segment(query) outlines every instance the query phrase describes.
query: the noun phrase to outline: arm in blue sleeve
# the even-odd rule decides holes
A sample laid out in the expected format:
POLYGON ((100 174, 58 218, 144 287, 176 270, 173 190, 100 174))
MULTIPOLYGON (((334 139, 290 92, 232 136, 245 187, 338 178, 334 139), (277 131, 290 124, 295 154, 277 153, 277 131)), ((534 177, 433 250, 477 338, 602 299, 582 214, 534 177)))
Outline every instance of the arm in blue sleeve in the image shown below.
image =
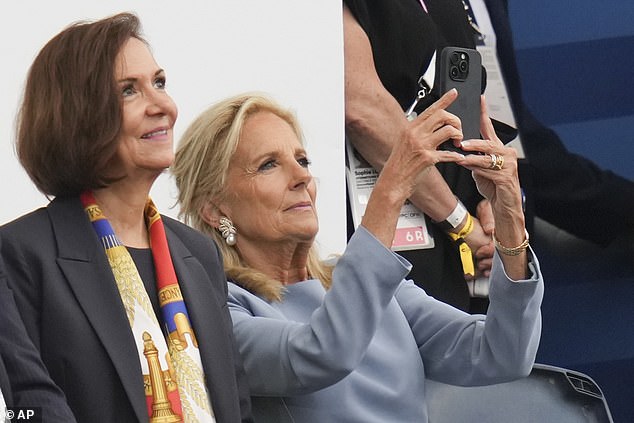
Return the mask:
POLYGON ((353 236, 334 270, 332 287, 325 295, 321 304, 313 312, 307 323, 288 321, 280 312, 265 301, 232 284, 230 288, 229 304, 236 338, 244 363, 252 395, 294 395, 315 391, 335 383, 351 372, 361 360, 377 328, 383 313, 403 278, 409 272, 409 263, 382 246, 369 232, 360 227, 353 236))
POLYGON ((468 386, 499 383, 527 375, 530 371, 534 362, 541 333, 541 317, 540 308, 543 295, 543 281, 538 262, 531 249, 529 265, 532 275, 527 281, 513 281, 509 279, 496 252, 491 275, 490 304, 487 315, 470 315, 431 298, 410 281, 404 283, 395 295, 409 322, 417 342, 429 378, 451 384, 468 386))

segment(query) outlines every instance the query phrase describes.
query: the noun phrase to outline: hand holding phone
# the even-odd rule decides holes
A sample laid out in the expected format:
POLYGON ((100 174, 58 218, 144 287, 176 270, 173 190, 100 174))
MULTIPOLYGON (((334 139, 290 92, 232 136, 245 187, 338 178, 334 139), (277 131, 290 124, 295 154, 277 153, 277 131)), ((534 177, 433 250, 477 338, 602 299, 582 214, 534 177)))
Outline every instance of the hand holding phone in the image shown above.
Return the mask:
MULTIPOLYGON (((437 85, 440 96, 451 89, 456 88, 458 92, 458 97, 446 110, 460 118, 464 140, 480 138, 480 98, 482 91, 482 69, 480 52, 473 49, 454 47, 446 47, 441 51, 439 69, 437 75, 437 85)), ((447 141, 438 148, 453 150, 464 154, 465 152, 454 146, 452 141, 447 141)))

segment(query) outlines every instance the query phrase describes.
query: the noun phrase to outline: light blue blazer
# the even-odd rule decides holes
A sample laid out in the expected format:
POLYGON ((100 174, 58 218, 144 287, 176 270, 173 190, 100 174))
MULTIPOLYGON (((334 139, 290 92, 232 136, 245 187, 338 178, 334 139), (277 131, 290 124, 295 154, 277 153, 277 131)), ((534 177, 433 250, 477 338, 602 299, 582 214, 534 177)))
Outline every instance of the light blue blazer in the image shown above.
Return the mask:
POLYGON ((288 286, 283 302, 268 302, 233 283, 229 283, 229 305, 236 339, 243 358, 253 402, 254 416, 258 422, 403 422, 426 422, 425 378, 461 385, 479 385, 503 382, 528 375, 534 362, 541 331, 540 305, 543 294, 543 283, 537 260, 531 251, 529 280, 510 281, 497 254, 492 267, 489 316, 467 314, 430 297, 411 281, 404 280, 410 268, 409 263, 380 244, 371 234, 360 227, 354 235, 334 271, 332 288, 326 292, 318 280, 309 280, 288 286))

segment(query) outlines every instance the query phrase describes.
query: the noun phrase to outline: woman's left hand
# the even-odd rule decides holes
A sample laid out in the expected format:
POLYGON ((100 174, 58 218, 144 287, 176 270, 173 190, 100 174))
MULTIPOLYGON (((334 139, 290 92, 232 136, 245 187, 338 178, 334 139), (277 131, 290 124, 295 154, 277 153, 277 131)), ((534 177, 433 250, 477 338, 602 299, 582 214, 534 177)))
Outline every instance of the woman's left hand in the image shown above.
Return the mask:
MULTIPOLYGON (((515 149, 504 145, 497 136, 487 112, 484 97, 481 97, 481 132, 484 139, 480 140, 466 140, 461 143, 462 150, 481 153, 467 155, 458 163, 471 171, 480 193, 490 201, 495 223, 494 238, 507 249, 515 249, 520 247, 527 239, 525 228, 525 220, 522 205, 522 197, 518 174, 517 154, 515 149)), ((515 254, 504 253, 500 256, 507 275, 514 280, 524 279, 528 275, 527 256, 524 250, 515 254)))
POLYGON ((518 174, 517 153, 514 148, 505 146, 497 136, 487 112, 483 95, 481 101, 481 132, 484 139, 463 140, 460 147, 466 152, 477 152, 483 154, 468 154, 459 164, 472 171, 475 182, 480 193, 491 202, 494 213, 498 212, 522 209, 521 193, 518 174))

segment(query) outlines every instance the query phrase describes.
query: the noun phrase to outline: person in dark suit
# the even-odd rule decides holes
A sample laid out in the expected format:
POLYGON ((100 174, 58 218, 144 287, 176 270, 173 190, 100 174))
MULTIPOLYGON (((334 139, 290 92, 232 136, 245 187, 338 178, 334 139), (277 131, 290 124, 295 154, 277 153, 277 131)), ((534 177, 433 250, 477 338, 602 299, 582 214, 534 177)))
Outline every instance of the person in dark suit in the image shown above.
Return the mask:
MULTIPOLYGON (((21 407, 28 408, 35 413, 39 413, 39 417, 45 422, 71 423, 76 421, 67 403, 63 393, 54 383, 50 377, 37 350, 29 338, 16 306, 13 296, 7 284, 7 277, 1 257, 0 259, 0 320, 2 324, 0 328, 0 394, 7 407, 21 407)), ((0 419, 5 414, 4 406, 0 411, 0 419)))
MULTIPOLYGON (((462 1, 458 0, 344 0, 346 135, 361 154, 375 167, 380 168, 391 150, 391 146, 409 125, 403 111, 408 109, 420 88, 419 79, 427 70, 435 53, 438 58, 444 46, 475 47, 474 31, 462 1)), ((532 233, 533 219, 536 215, 574 235, 605 245, 624 232, 634 234, 634 219, 627 211, 634 200, 634 184, 610 172, 601 170, 589 160, 569 152, 555 133, 538 122, 523 103, 505 0, 485 0, 496 35, 498 57, 527 159, 520 161, 520 177, 526 196, 526 211, 527 227, 532 233)), ((431 218, 428 222, 435 241, 433 249, 400 252, 415 265, 411 276, 431 295, 464 310, 479 312, 486 311, 486 301, 470 298, 463 274, 458 246, 445 232, 458 232, 463 224, 447 229, 446 221, 459 209, 457 197, 474 216, 475 230, 464 239, 479 262, 479 271, 486 273, 490 262, 490 215, 470 176, 461 168, 450 163, 438 165, 439 174, 433 183, 420 187, 410 200, 431 218)), ((432 94, 420 101, 416 110, 420 112, 435 98, 432 94)), ((466 222, 466 213, 461 215, 466 222)))
POLYGON ((533 214, 579 238, 604 246, 623 236, 634 238, 634 215, 629 211, 634 201, 634 182, 602 168, 588 158, 570 152, 556 133, 536 119, 523 101, 519 73, 517 66, 509 17, 507 0, 485 0, 486 7, 497 38, 497 55, 504 77, 527 159, 521 169, 520 177, 527 181, 527 205, 533 214))
POLYGON ((154 181, 173 161, 173 127, 178 112, 165 87, 165 71, 158 66, 141 34, 138 17, 124 12, 98 21, 72 24, 49 41, 35 59, 28 76, 18 118, 17 151, 21 163, 40 191, 54 198, 47 207, 40 208, 1 227, 2 249, 10 284, 28 332, 53 379, 63 391, 74 414, 79 422, 156 422, 159 415, 172 421, 230 422, 251 421, 250 402, 241 361, 233 338, 231 321, 226 304, 227 292, 226 279, 217 246, 208 238, 178 221, 160 215, 148 195, 154 181))

